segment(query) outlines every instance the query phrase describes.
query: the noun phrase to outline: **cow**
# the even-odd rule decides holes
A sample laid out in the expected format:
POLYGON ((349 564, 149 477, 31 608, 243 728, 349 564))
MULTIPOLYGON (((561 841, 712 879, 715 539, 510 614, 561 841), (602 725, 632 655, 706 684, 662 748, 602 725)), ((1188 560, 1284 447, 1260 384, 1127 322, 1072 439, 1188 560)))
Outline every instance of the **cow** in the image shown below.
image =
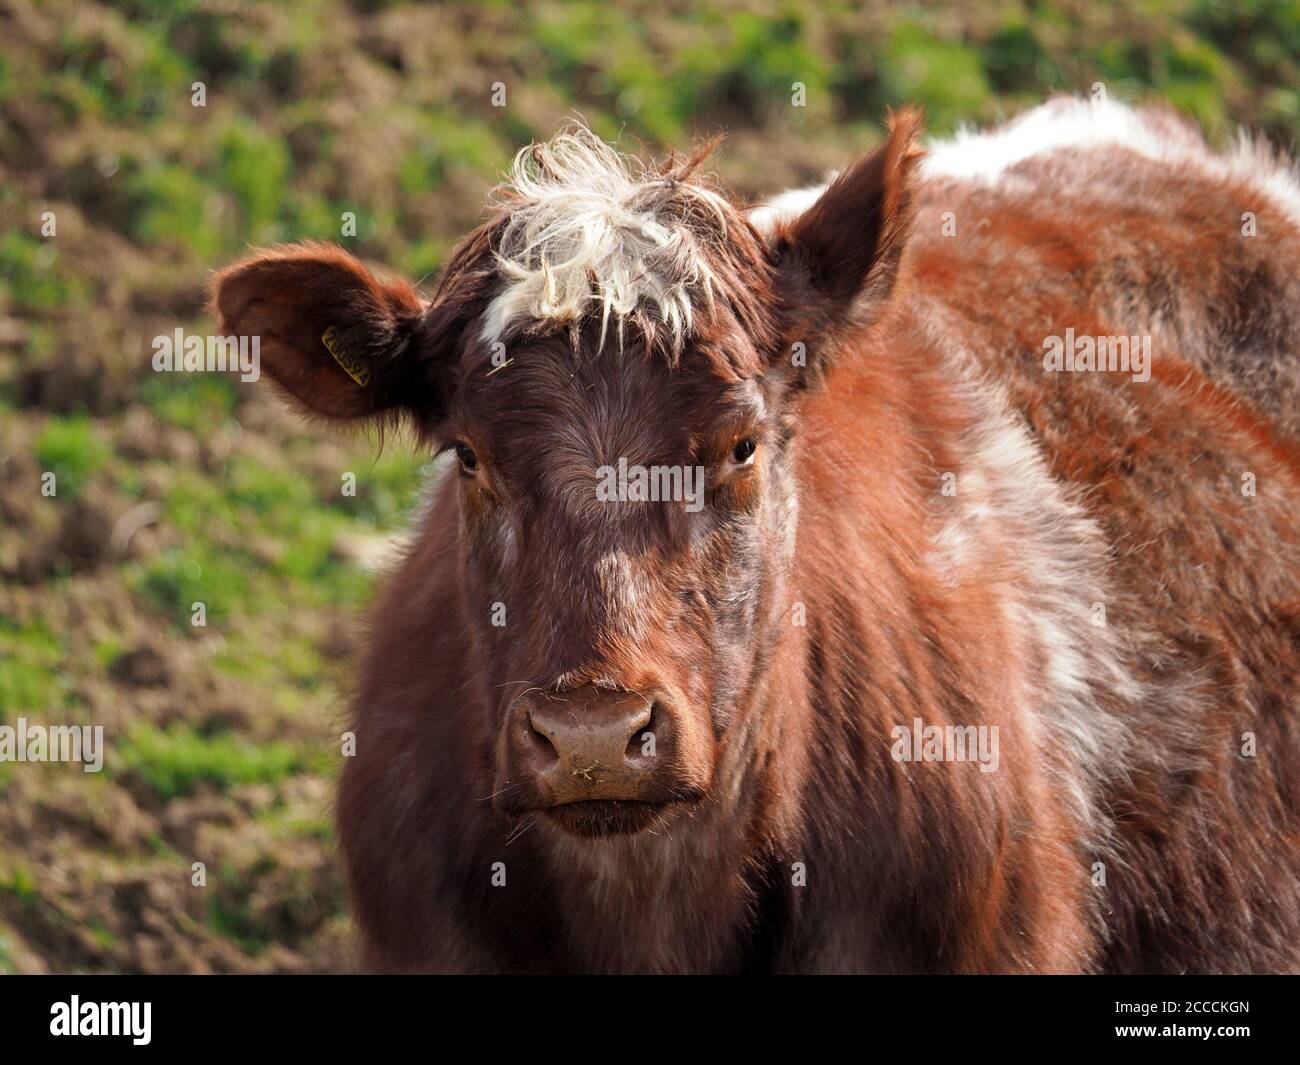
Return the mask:
POLYGON ((1291 163, 1249 138, 1222 154, 1171 110, 1061 97, 998 127, 923 147, 919 112, 893 112, 882 143, 827 182, 748 209, 705 173, 711 147, 645 164, 573 123, 518 153, 483 223, 456 248, 428 297, 324 242, 263 249, 215 276, 212 305, 226 335, 259 336, 265 373, 302 410, 334 424, 403 426, 441 458, 408 548, 373 609, 354 700, 356 751, 343 768, 336 819, 365 970, 470 973, 1147 973, 1296 971, 1300 963, 1300 191, 1291 163))

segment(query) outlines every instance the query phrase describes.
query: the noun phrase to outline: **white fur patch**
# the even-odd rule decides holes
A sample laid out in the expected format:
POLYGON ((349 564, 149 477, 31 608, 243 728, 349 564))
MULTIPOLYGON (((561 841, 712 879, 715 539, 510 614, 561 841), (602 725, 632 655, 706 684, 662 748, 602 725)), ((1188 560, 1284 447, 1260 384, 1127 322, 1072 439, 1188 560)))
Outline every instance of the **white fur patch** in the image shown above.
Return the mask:
POLYGON ((1060 150, 1120 147, 1179 171, 1190 170, 1212 180, 1231 180, 1252 186, 1271 199, 1295 224, 1300 225, 1300 184, 1293 169, 1264 145, 1253 143, 1243 131, 1233 152, 1222 155, 1213 152, 1195 127, 1159 110, 1136 109, 1107 98, 1098 101, 1062 97, 1036 108, 995 129, 983 132, 966 129, 958 132, 951 141, 931 145, 921 168, 925 178, 946 178, 991 184, 1004 180, 1005 172, 1027 159, 1060 150))
POLYGON ((507 180, 498 190, 498 199, 509 218, 496 254, 504 285, 484 314, 480 336, 490 344, 538 320, 574 324, 598 312, 604 333, 613 318, 621 332, 625 318, 642 314, 650 327, 663 329, 674 346, 679 346, 690 329, 697 300, 711 301, 714 281, 706 252, 709 244, 726 238, 726 200, 709 189, 645 167, 606 144, 584 127, 576 124, 544 144, 527 147, 517 155, 507 180))
POLYGON ((1125 723, 1096 701, 1095 690, 1109 691, 1122 699, 1137 700, 1142 694, 1110 627, 1098 627, 1091 621, 1094 604, 1116 601, 1104 578, 1105 540, 1100 529, 1069 491, 1056 481, 1027 430, 1012 417, 1010 403, 998 385, 982 377, 974 357, 953 344, 950 332, 936 328, 935 339, 946 341, 972 409, 980 412, 964 442, 965 466, 961 469, 953 509, 935 535, 927 560, 941 577, 956 584, 967 579, 968 567, 988 544, 1015 544, 1016 579, 1007 581, 1003 603, 1009 621, 1040 654, 1043 673, 1031 680, 1023 725, 1032 731, 1043 724, 1064 756, 1058 779, 1095 846, 1102 845, 1111 830, 1097 797, 1101 782, 1123 772, 1132 740, 1125 723))
MULTIPOLYGON (((1108 98, 1097 101, 1060 97, 991 130, 961 129, 951 140, 930 142, 920 168, 923 179, 946 179, 993 185, 1006 180, 1007 171, 1028 159, 1060 150, 1120 147, 1179 170, 1192 170, 1211 180, 1230 180, 1247 184, 1269 199, 1300 227, 1300 180, 1293 166, 1263 143, 1256 143, 1243 131, 1234 150, 1222 155, 1214 153, 1194 128, 1160 111, 1136 109, 1108 98)), ((794 218, 810 207, 827 187, 823 185, 788 191, 751 210, 749 218, 761 230, 768 230, 777 218, 794 218)))
POLYGON ((751 208, 748 213, 749 221, 761 232, 766 233, 770 231, 777 220, 796 217, 812 206, 825 190, 826 184, 784 191, 768 202, 751 208))

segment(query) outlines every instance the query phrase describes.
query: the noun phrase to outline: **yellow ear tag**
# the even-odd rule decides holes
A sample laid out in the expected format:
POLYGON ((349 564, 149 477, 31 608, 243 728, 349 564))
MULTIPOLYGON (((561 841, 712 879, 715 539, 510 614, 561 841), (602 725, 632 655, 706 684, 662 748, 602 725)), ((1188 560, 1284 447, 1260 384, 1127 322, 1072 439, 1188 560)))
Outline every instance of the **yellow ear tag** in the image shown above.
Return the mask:
POLYGON ((337 363, 360 387, 367 387, 371 379, 371 373, 369 368, 351 358, 343 351, 334 328, 330 326, 321 337, 323 344, 337 363))

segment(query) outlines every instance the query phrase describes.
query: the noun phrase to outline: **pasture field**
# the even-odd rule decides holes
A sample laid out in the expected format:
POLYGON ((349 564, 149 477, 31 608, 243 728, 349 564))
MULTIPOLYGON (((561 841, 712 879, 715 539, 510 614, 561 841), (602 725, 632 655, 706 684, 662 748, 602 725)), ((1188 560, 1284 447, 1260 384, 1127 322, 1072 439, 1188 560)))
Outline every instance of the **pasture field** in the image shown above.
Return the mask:
POLYGON ((267 390, 223 374, 155 374, 149 361, 154 336, 212 331, 204 310, 206 277, 250 246, 304 238, 331 239, 412 279, 429 279, 480 215, 485 195, 517 149, 578 112, 602 135, 653 154, 725 130, 715 170, 751 199, 820 177, 878 140, 887 108, 915 101, 935 133, 1012 114, 1054 92, 1105 91, 1124 100, 1166 99, 1223 143, 1244 123, 1293 151, 1300 128, 1300 6, 1292 0, 988 3, 596 2, 393 4, 375 0, 85 2, 0 0, 0 720, 102 725, 107 749, 103 771, 0 761, 0 972, 325 971, 349 966, 348 916, 330 825, 350 666, 380 547, 410 515, 428 460, 399 439, 334 438, 287 413, 267 390), (204 863, 206 886, 194 887, 194 862, 204 863))

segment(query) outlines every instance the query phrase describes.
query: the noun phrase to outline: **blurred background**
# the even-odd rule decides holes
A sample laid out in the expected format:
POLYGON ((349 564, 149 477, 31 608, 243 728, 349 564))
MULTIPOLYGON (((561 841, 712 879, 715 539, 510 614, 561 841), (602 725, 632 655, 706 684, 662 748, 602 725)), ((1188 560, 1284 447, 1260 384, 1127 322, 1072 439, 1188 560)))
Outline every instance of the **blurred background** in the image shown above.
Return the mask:
POLYGON ((339 439, 306 427, 261 389, 215 374, 156 374, 149 368, 154 336, 212 332, 203 312, 205 277, 249 246, 308 237, 331 239, 414 280, 428 278, 479 219, 485 195, 516 149, 576 112, 621 146, 651 154, 726 130, 714 169, 746 199, 817 179, 875 143, 886 107, 909 101, 924 105, 932 132, 1000 119, 1060 91, 1085 93, 1098 81, 1113 98, 1168 100, 1223 142, 1245 123, 1292 151, 1300 128, 1300 4, 1291 0, 1211 0, 870 2, 443 3, 193 0, 105 4, 0 0, 0 722, 103 724, 109 751, 100 774, 76 766, 0 763, 0 971, 325 971, 349 966, 346 908, 329 818, 353 647, 386 542, 411 510, 425 460, 397 440, 339 439), (356 473, 356 495, 341 492, 341 470, 356 473), (56 473, 57 496, 41 495, 44 472, 56 473), (205 863, 206 887, 192 886, 193 862, 205 863), (206 626, 192 625, 195 601, 206 604, 206 626), (791 106, 794 82, 805 86, 805 107, 791 106), (342 236, 344 213, 355 215, 355 235, 342 236))

